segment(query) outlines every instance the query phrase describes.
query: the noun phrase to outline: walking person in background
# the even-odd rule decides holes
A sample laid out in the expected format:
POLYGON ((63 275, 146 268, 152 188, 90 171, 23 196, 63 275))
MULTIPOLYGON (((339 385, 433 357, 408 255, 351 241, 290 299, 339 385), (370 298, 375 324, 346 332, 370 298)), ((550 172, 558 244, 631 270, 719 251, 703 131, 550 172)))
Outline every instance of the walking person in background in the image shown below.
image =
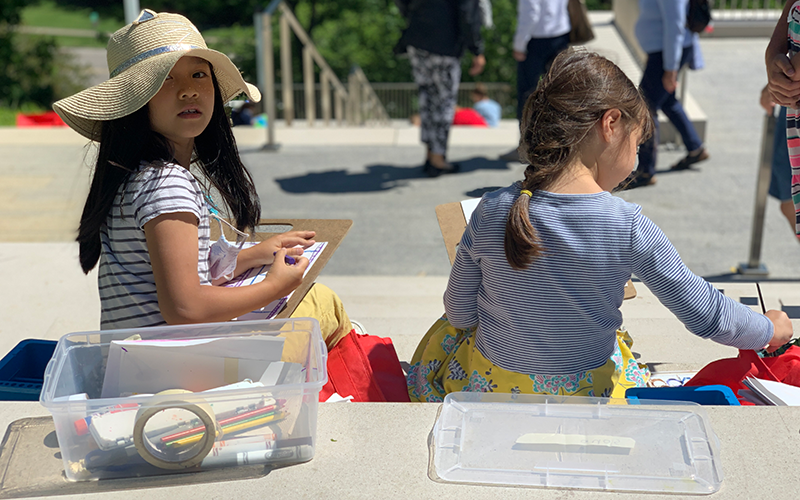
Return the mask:
POLYGON ((639 88, 649 105, 656 127, 654 136, 640 146, 638 169, 624 188, 629 189, 654 184, 659 132, 657 112, 661 109, 681 136, 688 153, 681 161, 671 167, 672 170, 684 170, 709 158, 709 154, 680 102, 675 97, 678 71, 686 64, 691 69, 699 69, 703 67, 702 55, 700 51, 698 34, 686 29, 687 10, 688 0, 639 0, 640 15, 635 27, 635 33, 641 47, 647 54, 647 62, 639 88))
POLYGON ((483 19, 478 0, 395 0, 401 14, 409 22, 394 50, 397 54, 408 53, 415 81, 419 88, 419 108, 421 123, 421 139, 427 148, 424 170, 431 178, 446 173, 456 173, 459 169, 458 164, 448 162, 446 158, 447 141, 455 110, 456 99, 461 76, 460 58, 466 48, 473 54, 472 64, 468 74, 474 76, 480 74, 485 66, 484 47, 480 32, 483 19))
MULTIPOLYGON (((568 0, 518 0, 518 12, 517 27, 513 43, 513 56, 517 63, 517 118, 521 119, 524 106, 528 96, 534 91, 540 79, 546 72, 557 55, 568 47, 571 27, 568 9, 568 0)), ((519 152, 515 149, 499 157, 505 161, 519 161, 519 152)))

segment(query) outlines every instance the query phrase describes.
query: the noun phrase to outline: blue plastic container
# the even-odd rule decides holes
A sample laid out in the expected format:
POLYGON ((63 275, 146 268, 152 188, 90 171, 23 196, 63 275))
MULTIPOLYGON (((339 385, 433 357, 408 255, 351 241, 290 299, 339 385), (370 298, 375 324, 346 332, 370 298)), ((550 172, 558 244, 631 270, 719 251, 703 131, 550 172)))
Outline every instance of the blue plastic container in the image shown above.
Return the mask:
POLYGON ((633 401, 641 399, 656 400, 685 401, 694 402, 703 405, 740 406, 740 404, 733 392, 729 387, 722 385, 707 385, 709 386, 686 387, 633 388, 626 389, 626 398, 633 401))
POLYGON ((45 369, 54 352, 57 342, 48 340, 32 339, 20 341, 0 362, 0 400, 9 401, 38 401, 42 387, 45 369))

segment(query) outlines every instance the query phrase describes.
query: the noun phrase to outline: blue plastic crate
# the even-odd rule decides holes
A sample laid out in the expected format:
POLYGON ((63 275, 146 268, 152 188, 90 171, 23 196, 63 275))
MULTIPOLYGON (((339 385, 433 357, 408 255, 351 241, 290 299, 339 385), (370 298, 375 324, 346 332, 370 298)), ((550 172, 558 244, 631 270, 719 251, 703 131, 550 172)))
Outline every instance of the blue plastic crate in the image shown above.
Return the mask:
POLYGON ((733 392, 729 387, 722 385, 707 385, 709 386, 681 387, 637 388, 629 388, 626 392, 626 399, 633 400, 645 399, 654 400, 688 401, 704 405, 739 406, 740 404, 733 392))
POLYGON ((9 401, 38 401, 42 386, 45 369, 54 352, 57 342, 48 340, 34 339, 28 339, 20 342, 0 361, 0 400, 9 401))

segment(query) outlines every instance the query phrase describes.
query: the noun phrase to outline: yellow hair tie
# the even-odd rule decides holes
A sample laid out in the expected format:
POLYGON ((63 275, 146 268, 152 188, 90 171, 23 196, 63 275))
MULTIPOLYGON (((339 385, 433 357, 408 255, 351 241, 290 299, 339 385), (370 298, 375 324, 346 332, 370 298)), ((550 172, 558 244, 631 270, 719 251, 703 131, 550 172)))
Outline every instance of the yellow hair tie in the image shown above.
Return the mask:
POLYGON ((532 192, 528 190, 521 190, 520 193, 522 195, 527 195, 528 197, 532 197, 532 192))

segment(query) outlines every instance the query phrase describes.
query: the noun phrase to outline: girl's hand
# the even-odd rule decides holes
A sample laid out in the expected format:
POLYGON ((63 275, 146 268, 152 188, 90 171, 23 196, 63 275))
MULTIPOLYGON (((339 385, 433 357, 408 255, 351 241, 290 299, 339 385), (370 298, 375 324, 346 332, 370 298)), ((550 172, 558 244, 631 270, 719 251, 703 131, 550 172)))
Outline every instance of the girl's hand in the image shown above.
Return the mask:
POLYGON ((795 107, 800 99, 800 84, 797 80, 800 75, 794 68, 798 64, 797 55, 790 61, 786 55, 782 54, 777 54, 768 59, 767 64, 767 71, 769 91, 773 101, 783 106, 795 107))
POLYGON ((252 247, 247 258, 253 260, 253 264, 249 267, 255 267, 258 265, 271 265, 276 257, 276 252, 281 249, 286 249, 286 254, 293 257, 302 256, 304 249, 314 244, 315 240, 312 238, 316 235, 314 231, 292 231, 276 235, 252 247))
POLYGON ((788 316, 785 312, 776 310, 770 310, 765 313, 765 316, 774 324, 774 334, 766 349, 770 354, 791 340, 793 333, 793 328, 792 323, 788 316))
POLYGON ((281 247, 274 256, 275 260, 268 273, 264 281, 273 288, 274 296, 283 297, 287 295, 297 288, 302 282, 304 273, 309 264, 308 258, 302 257, 296 258, 296 263, 293 265, 285 263, 285 258, 287 254, 287 250, 281 247))

